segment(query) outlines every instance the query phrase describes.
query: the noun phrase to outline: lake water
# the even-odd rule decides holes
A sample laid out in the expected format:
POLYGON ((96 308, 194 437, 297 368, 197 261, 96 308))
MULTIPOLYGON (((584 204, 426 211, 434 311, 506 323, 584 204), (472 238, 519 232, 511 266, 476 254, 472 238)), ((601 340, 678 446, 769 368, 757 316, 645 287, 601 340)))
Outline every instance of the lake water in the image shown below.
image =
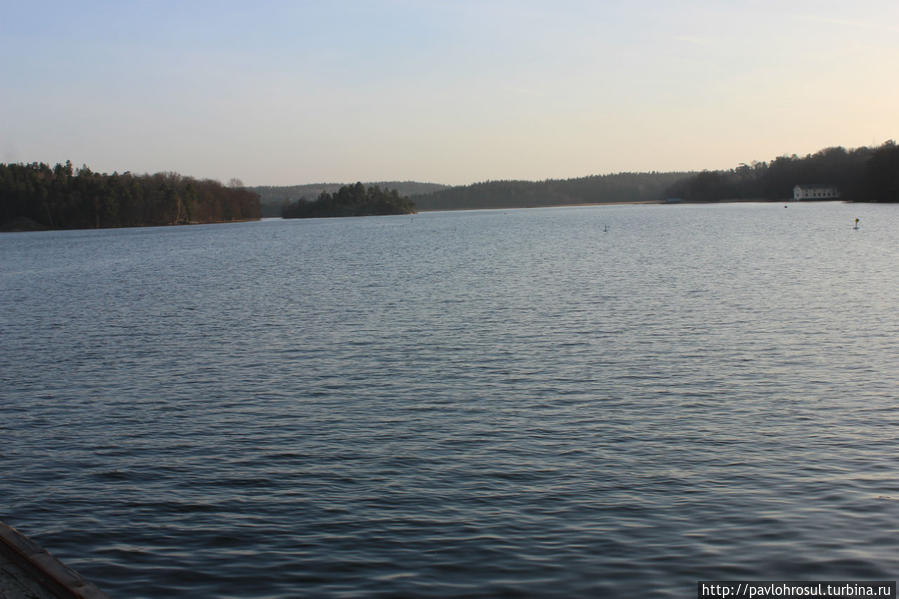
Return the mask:
POLYGON ((154 228, 3 234, 0 249, 0 519, 20 529, 114 597, 599 596, 695 597, 697 579, 894 579, 899 571, 899 283, 899 209, 895 206, 810 203, 581 207, 154 228))

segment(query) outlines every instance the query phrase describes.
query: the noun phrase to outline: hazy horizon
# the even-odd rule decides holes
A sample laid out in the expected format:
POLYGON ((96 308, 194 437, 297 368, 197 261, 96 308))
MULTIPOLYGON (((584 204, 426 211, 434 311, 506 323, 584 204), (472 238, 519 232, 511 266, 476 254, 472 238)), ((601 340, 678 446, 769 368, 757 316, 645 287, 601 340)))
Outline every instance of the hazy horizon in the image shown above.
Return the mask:
POLYGON ((0 97, 0 162, 82 162, 97 171, 176 172, 191 176, 274 186, 361 181, 418 181, 454 185, 501 179, 545 180, 624 172, 716 170, 783 155, 812 153, 829 146, 868 147, 899 137, 899 82, 891 75, 899 70, 899 6, 894 2, 753 2, 738 6, 707 1, 673 4, 661 2, 459 2, 392 0, 329 3, 262 1, 249 6, 238 2, 50 2, 37 10, 26 4, 1 0, 5 17, 0 25, 0 46, 7 57, 0 69, 6 90, 0 97))

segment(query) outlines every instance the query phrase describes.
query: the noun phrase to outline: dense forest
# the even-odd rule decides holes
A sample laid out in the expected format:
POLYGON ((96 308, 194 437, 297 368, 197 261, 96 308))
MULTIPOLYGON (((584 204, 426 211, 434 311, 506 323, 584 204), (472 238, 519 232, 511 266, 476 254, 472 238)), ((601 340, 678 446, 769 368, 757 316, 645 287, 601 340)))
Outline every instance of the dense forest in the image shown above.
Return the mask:
POLYGON ((781 156, 770 162, 755 162, 725 171, 704 171, 677 182, 667 189, 666 196, 692 202, 711 202, 727 200, 756 200, 779 201, 792 198, 794 186, 798 184, 821 184, 835 187, 839 190, 841 199, 849 201, 874 202, 899 202, 899 148, 892 140, 877 148, 860 147, 849 151, 841 147, 828 148, 804 157, 792 156, 781 156))
POLYGON ((420 210, 438 210, 529 207, 567 205, 609 202, 641 202, 660 201, 669 187, 681 180, 689 177, 691 173, 669 173, 650 172, 646 173, 623 173, 591 176, 566 180, 524 181, 490 181, 445 189, 425 195, 416 195, 411 198, 420 210))
MULTIPOLYGON (((260 195, 262 216, 275 217, 280 216, 284 207, 302 198, 318 198, 324 191, 333 194, 346 185, 341 183, 319 183, 288 186, 257 186, 247 188, 260 195)), ((426 194, 450 187, 445 185, 412 181, 391 181, 389 182, 380 182, 362 183, 367 187, 374 186, 397 191, 399 195, 404 196, 419 194, 426 194)))
POLYGON ((69 229, 164 225, 260 219, 260 203, 258 195, 244 188, 235 180, 227 187, 216 181, 195 179, 174 173, 160 173, 152 175, 112 174, 94 173, 85 165, 76 171, 69 162, 52 167, 42 163, 20 164, 0 164, 0 227, 7 230, 21 228, 69 229))
POLYGON ((322 192, 316 200, 312 201, 301 198, 295 203, 283 207, 282 218, 304 218, 327 217, 406 214, 414 213, 415 205, 406 197, 401 197, 396 189, 389 191, 376 186, 367 187, 360 182, 354 185, 343 186, 335 193, 322 192))

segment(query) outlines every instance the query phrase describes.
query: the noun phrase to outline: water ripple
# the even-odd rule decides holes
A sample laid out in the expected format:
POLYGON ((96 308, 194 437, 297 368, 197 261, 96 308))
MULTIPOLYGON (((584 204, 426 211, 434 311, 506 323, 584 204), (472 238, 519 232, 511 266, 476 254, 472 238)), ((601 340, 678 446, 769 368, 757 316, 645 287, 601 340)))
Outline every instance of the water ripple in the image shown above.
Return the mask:
POLYGON ((113 597, 473 596, 690 596, 699 579, 891 579, 898 568, 899 477, 895 460, 897 289, 889 276, 897 260, 899 220, 890 207, 814 203, 779 212, 764 204, 713 206, 630 206, 419 215, 414 219, 379 218, 250 223, 204 227, 14 234, 0 237, 0 252, 14 268, 0 270, 0 349, 1 518, 33 536, 113 597), (872 225, 861 235, 845 236, 856 214, 872 225))

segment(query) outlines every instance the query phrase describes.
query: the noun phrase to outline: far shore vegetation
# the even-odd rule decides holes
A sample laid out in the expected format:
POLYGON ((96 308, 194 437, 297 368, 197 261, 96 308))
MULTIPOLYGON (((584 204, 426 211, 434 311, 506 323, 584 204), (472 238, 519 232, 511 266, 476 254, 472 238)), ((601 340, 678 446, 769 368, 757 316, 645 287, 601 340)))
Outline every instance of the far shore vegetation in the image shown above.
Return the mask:
POLYGON ((309 218, 409 214, 415 212, 415 205, 406 197, 401 197, 396 189, 388 191, 377 186, 365 187, 360 181, 355 184, 342 187, 332 194, 324 191, 314 200, 310 201, 301 197, 297 202, 283 206, 281 214, 282 218, 309 218))
POLYGON ((621 173, 560 180, 528 181, 490 181, 455 187, 410 181, 381 184, 320 184, 284 187, 245 187, 236 179, 227 186, 212 180, 200 180, 174 173, 135 175, 129 173, 97 174, 85 166, 75 170, 70 162, 52 167, 44 163, 0 164, 0 231, 145 226, 254 220, 266 215, 299 218, 403 214, 429 210, 533 207, 609 203, 759 201, 779 202, 791 199, 795 185, 822 185, 837 188, 841 200, 859 202, 899 202, 899 147, 892 139, 878 147, 843 148, 834 146, 806 156, 780 156, 768 162, 753 162, 725 170, 694 172, 663 172, 621 173))
POLYGON ((226 186, 215 180, 200 180, 170 172, 151 175, 134 175, 129 172, 108 174, 95 173, 85 165, 76 170, 69 162, 52 167, 43 163, 19 164, 0 164, 0 230, 78 229, 211 223, 260 219, 260 197, 234 179, 226 186))
POLYGON ((795 185, 825 185, 838 189, 841 200, 857 202, 899 202, 899 147, 891 140, 876 148, 863 147, 850 150, 839 147, 831 147, 803 157, 793 156, 781 156, 769 162, 755 162, 740 165, 733 169, 701 172, 679 181, 667 190, 668 197, 690 202, 709 202, 743 200, 780 201, 792 198, 792 191, 795 185))
MULTIPOLYGON (((878 147, 850 149, 831 147, 803 157, 795 155, 777 157, 771 161, 740 164, 732 169, 695 172, 648 172, 622 173, 543 181, 507 180, 487 181, 458 187, 406 181, 390 183, 390 187, 408 195, 418 211, 466 209, 540 207, 613 203, 764 201, 781 202, 792 198, 795 185, 826 185, 840 190, 840 200, 862 202, 899 202, 899 150, 892 140, 878 147)), ((299 199, 337 191, 340 183, 282 187, 271 186, 250 188, 262 195, 262 215, 276 216, 299 199)))

